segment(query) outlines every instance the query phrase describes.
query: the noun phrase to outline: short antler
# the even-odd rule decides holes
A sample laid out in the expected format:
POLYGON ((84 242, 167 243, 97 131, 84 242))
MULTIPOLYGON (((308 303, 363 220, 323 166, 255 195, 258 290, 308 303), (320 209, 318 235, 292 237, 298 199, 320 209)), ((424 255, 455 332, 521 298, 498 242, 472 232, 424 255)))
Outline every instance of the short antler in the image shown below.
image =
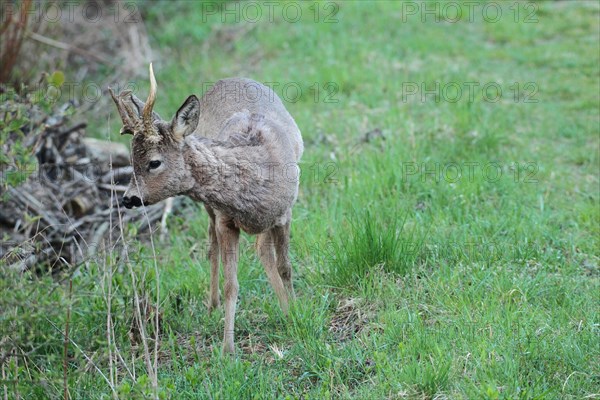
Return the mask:
POLYGON ((157 89, 157 85, 153 70, 152 64, 151 62, 149 66, 150 84, 150 91, 146 102, 142 112, 142 119, 145 129, 146 135, 150 135, 156 133, 153 122, 153 109, 156 98, 157 89))
POLYGON ((130 108, 125 106, 123 102, 123 97, 131 93, 130 91, 123 92, 117 97, 110 87, 108 89, 111 96, 117 107, 118 112, 121 118, 123 125, 120 131, 121 134, 133 134, 136 116, 130 108))
POLYGON ((117 107, 120 116, 123 123, 120 134, 134 134, 141 131, 148 137, 154 136, 159 137, 158 133, 154 125, 154 119, 159 118, 157 114, 153 113, 153 109, 156 99, 157 85, 153 70, 151 62, 149 67, 150 77, 150 92, 145 104, 135 97, 129 89, 116 96, 111 88, 107 88, 117 107), (140 116, 139 110, 143 104, 143 109, 140 116))

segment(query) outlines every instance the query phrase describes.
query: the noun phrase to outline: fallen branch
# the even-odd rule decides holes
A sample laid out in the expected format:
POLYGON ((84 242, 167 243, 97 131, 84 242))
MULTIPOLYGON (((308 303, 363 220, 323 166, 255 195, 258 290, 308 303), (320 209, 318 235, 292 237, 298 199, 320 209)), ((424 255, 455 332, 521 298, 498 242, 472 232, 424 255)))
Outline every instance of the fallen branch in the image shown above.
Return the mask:
POLYGON ((44 44, 60 49, 74 52, 79 54, 85 57, 90 58, 96 61, 113 66, 117 65, 116 63, 102 56, 77 47, 75 46, 52 39, 31 31, 26 31, 26 37, 44 44))

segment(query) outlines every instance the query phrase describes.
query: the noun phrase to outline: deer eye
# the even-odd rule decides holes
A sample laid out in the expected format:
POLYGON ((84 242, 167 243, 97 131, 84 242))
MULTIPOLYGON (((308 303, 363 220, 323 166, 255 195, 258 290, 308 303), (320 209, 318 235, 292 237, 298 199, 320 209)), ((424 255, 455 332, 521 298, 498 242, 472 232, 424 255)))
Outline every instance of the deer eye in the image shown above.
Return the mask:
POLYGON ((152 160, 154 161, 150 161, 148 165, 149 165, 149 170, 158 168, 161 164, 161 161, 159 160, 152 160))

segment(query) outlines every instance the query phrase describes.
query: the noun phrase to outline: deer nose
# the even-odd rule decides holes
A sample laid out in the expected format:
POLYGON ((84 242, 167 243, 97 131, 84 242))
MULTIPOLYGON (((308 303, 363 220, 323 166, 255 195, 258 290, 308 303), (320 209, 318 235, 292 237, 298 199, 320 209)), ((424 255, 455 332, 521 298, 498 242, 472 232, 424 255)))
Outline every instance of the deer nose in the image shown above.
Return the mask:
POLYGON ((123 199, 122 203, 127 209, 131 209, 133 207, 138 207, 142 205, 142 202, 140 198, 136 196, 129 197, 127 196, 123 196, 123 199))

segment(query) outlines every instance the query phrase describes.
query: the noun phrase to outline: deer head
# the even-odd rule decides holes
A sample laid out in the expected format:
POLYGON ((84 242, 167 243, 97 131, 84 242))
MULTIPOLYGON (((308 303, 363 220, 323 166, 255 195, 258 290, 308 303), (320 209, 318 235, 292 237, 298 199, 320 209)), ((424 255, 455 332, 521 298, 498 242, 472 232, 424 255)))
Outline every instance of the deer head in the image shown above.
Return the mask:
POLYGON ((133 168, 133 174, 128 188, 123 197, 123 205, 127 208, 137 207, 152 204, 172 196, 180 194, 192 188, 193 182, 190 177, 184 161, 185 137, 193 132, 197 128, 199 117, 199 99, 194 95, 189 96, 170 121, 163 121, 153 109, 156 100, 157 86, 153 71, 151 63, 149 68, 150 78, 150 92, 145 104, 129 91, 125 91, 116 96, 110 87, 109 91, 116 105, 123 124, 120 134, 133 134, 131 149, 131 156, 133 168))

